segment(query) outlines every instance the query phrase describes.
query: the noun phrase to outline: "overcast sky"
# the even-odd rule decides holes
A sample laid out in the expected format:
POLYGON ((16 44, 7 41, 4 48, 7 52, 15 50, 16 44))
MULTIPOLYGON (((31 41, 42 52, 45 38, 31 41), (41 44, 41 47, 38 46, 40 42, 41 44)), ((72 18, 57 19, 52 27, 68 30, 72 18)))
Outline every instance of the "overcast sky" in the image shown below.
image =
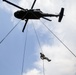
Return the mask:
MULTIPOLYGON (((28 29, 25 53, 25 59, 23 75, 42 75, 43 73, 43 62, 40 58, 40 57, 39 53, 41 52, 41 48, 42 48, 43 51, 46 56, 52 60, 51 62, 46 61, 46 60, 44 61, 45 75, 76 75, 76 57, 68 51, 63 44, 59 42, 55 36, 49 31, 48 30, 43 24, 43 23, 59 37, 70 50, 76 55, 76 0, 37 0, 35 5, 34 8, 35 9, 41 9, 41 11, 48 13, 58 14, 60 11, 61 7, 64 7, 65 9, 64 17, 63 18, 61 23, 58 22, 58 18, 49 18, 53 21, 51 22, 42 19, 38 20, 29 20, 28 25, 27 23, 27 28, 26 28, 24 33, 22 33, 22 29, 24 25, 24 21, 21 21, 18 25, 12 32, 0 45, 0 75, 21 75, 22 59, 23 57, 24 45, 26 37, 26 33, 28 29), (34 31, 33 25, 34 25, 40 42, 41 47, 40 48, 36 35, 34 31)), ((2 1, 0 1, 0 40, 2 40, 5 35, 13 28, 13 26, 19 22, 19 20, 14 17, 13 14, 16 10, 20 10, 19 9, 8 4, 2 1)), ((12 2, 26 9, 30 9, 32 5, 33 1, 34 0, 9 0, 12 2)))

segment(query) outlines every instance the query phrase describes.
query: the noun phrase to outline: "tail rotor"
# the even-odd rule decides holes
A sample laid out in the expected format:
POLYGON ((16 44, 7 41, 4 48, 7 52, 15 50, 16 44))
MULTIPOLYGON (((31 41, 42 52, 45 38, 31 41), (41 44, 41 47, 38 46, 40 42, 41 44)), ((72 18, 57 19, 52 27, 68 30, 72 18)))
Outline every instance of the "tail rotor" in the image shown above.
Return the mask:
POLYGON ((62 22, 61 21, 64 15, 64 8, 61 8, 61 10, 59 14, 59 17, 58 22, 62 22))

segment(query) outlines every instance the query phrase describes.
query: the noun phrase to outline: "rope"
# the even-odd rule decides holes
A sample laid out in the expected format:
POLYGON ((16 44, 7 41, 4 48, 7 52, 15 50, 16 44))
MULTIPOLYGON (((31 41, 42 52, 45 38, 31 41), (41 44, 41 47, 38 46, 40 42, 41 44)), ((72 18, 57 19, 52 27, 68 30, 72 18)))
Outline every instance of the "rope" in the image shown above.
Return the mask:
POLYGON ((45 75, 45 68, 44 65, 45 67, 44 63, 44 59, 43 61, 43 75, 45 75))
MULTIPOLYGON (((34 31, 36 35, 38 42, 39 45, 41 49, 40 49, 43 54, 43 51, 39 40, 35 27, 33 23, 33 25, 34 31)), ((43 75, 45 75, 44 63, 44 59, 43 62, 43 75)))
POLYGON ((16 27, 20 22, 21 20, 9 31, 7 34, 0 42, 0 45, 8 36, 16 27))
MULTIPOLYGON (((53 31, 49 29, 51 28, 48 28, 40 19, 40 21, 51 33, 60 41, 71 54, 75 57, 76 57, 76 56, 66 44, 65 45, 61 39, 59 39, 59 36, 58 38, 56 34, 52 32, 53 31)), ((34 13, 30 12, 36 17, 37 17, 34 13)))
POLYGON ((27 28, 26 35, 24 47, 23 56, 22 67, 21 71, 21 75, 23 74, 24 64, 25 55, 26 47, 27 39, 28 27, 27 28))
MULTIPOLYGON (((9 32, 7 34, 0 42, 0 45, 9 35, 16 27, 21 21, 21 19, 9 32)), ((22 19, 26 16, 28 12, 22 17, 22 19)))
POLYGON ((38 42, 39 45, 41 49, 40 49, 43 54, 43 51, 39 40, 35 27, 33 23, 33 25, 34 31, 36 35, 38 42))
POLYGON ((66 47, 68 51, 75 57, 76 57, 76 56, 66 44, 64 44, 62 40, 58 38, 56 34, 51 31, 53 30, 51 30, 41 21, 46 28, 58 39, 65 47, 65 49, 66 47))

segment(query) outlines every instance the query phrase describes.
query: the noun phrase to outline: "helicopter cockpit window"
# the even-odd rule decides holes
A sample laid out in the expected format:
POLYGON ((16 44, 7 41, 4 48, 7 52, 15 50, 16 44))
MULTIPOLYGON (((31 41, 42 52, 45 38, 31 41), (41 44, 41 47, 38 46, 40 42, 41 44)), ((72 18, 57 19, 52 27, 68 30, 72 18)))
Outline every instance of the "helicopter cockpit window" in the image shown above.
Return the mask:
POLYGON ((40 11, 40 9, 34 9, 34 11, 40 11))
POLYGON ((37 13, 37 11, 42 13, 43 12, 39 9, 34 9, 34 11, 36 11, 37 13))

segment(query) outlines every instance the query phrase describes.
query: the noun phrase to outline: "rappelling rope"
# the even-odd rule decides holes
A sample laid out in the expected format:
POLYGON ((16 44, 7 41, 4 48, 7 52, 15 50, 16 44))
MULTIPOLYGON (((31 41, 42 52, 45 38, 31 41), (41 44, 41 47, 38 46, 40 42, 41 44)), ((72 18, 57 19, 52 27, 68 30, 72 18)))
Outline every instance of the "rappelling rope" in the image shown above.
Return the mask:
POLYGON ((22 64, 21 75, 23 75, 24 65, 24 61, 25 63, 24 58, 25 60, 25 54, 27 41, 27 36, 28 30, 28 26, 26 26, 27 30, 26 31, 26 35, 24 47, 23 56, 22 64))
POLYGON ((40 47, 41 52, 43 53, 42 47, 41 46, 40 41, 37 34, 33 21, 32 24, 33 22, 33 27, 36 37, 38 41, 38 43, 40 47))
POLYGON ((43 62, 43 75, 45 75, 45 68, 44 59, 43 62))
MULTIPOLYGON (((25 42, 23 55, 22 67, 21 71, 21 75, 23 74, 24 64, 25 54, 26 46, 27 38, 28 26, 27 29, 25 42)), ((20 19, 19 21, 8 33, 0 42, 0 45, 9 35, 17 26, 21 21, 20 19)), ((22 17, 22 19, 26 16, 28 12, 22 17)))
MULTIPOLYGON (((51 33, 60 41, 71 54, 75 57, 76 57, 76 56, 66 44, 58 37, 57 36, 51 29, 50 31, 50 27, 49 29, 40 19, 40 21, 51 33)), ((34 13, 30 12, 36 17, 37 17, 34 13)))
MULTIPOLYGON (((38 41, 38 43, 40 47, 41 53, 43 53, 44 54, 40 43, 36 30, 34 24, 33 25, 34 31, 37 39, 38 41)), ((45 67, 44 63, 44 59, 43 61, 43 75, 45 75, 45 68, 44 65, 45 67)), ((32 21, 32 23, 33 23, 33 22, 32 21)))

